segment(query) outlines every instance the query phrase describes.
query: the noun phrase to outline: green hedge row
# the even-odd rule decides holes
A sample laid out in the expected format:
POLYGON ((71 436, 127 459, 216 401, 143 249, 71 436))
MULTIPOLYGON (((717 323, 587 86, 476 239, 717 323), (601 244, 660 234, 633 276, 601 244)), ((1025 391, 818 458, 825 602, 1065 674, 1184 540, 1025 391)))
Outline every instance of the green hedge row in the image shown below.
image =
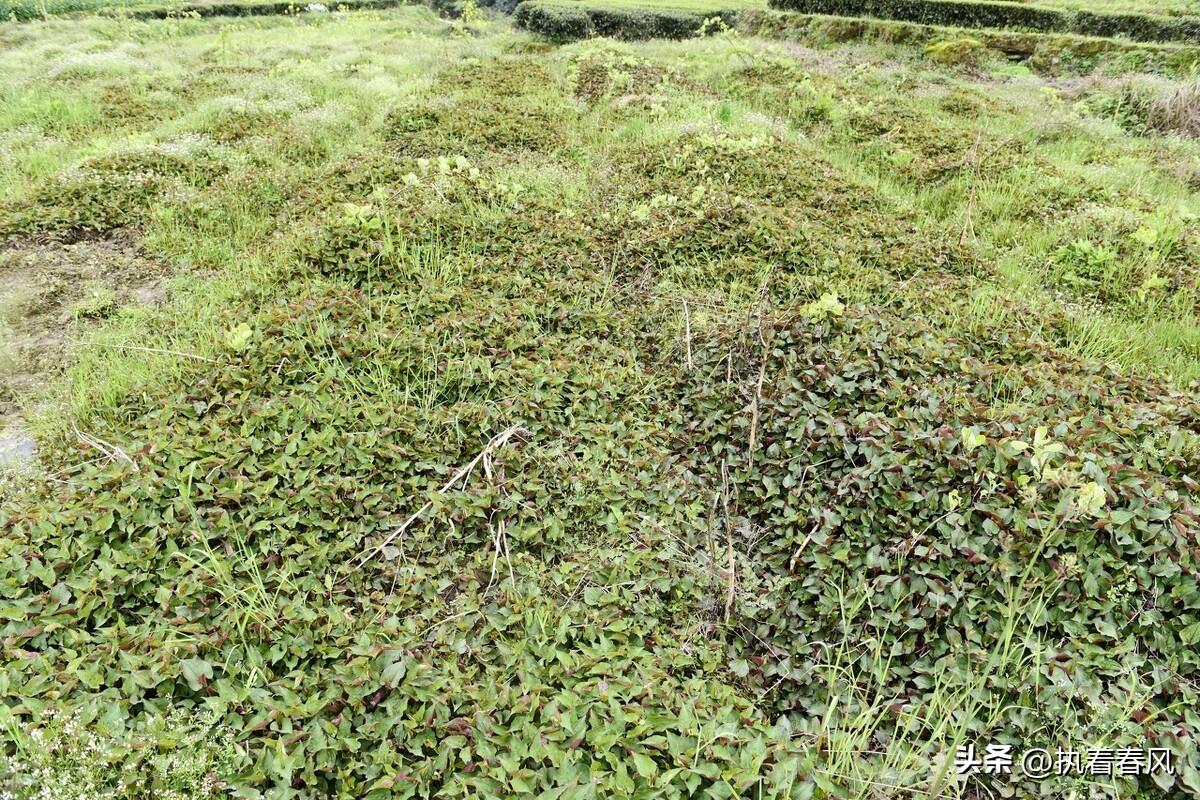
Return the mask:
POLYGON ((793 41, 810 45, 863 40, 905 45, 922 46, 937 41, 969 34, 990 48, 1022 61, 1035 71, 1051 74, 1076 71, 1091 71, 1103 63, 1113 64, 1116 71, 1134 70, 1183 77, 1190 76, 1200 65, 1200 46, 1123 41, 1118 39, 1054 33, 1025 32, 997 29, 967 29, 897 21, 773 11, 768 9, 744 9, 738 17, 738 30, 748 35, 793 41))
POLYGON ((512 15, 519 4, 522 0, 478 0, 479 5, 508 15, 512 15))
MULTIPOLYGON (((83 14, 97 14, 144 20, 183 16, 214 17, 219 16, 266 16, 303 12, 310 2, 321 3, 331 10, 364 10, 390 8, 404 4, 407 0, 298 0, 271 2, 226 2, 207 4, 178 4, 150 6, 136 2, 107 2, 103 0, 49 0, 45 4, 45 14, 50 17, 83 14)), ((44 11, 35 0, 0 0, 0 20, 21 22, 41 19, 44 11)))
POLYGON ((87 13, 94 13, 103 8, 100 0, 47 0, 43 5, 35 0, 0 0, 0 21, 22 22, 40 19, 44 16, 54 16, 87 13))
POLYGON ((587 38, 596 34, 587 9, 581 7, 552 5, 532 2, 522 2, 516 8, 514 13, 516 25, 555 40, 566 41, 587 38))
POLYGON ((706 15, 682 11, 633 8, 619 9, 555 4, 526 0, 518 5, 515 12, 515 21, 518 26, 555 40, 574 40, 598 36, 604 36, 629 40, 655 38, 680 39, 694 37, 708 18, 719 17, 731 26, 736 21, 737 11, 715 11, 706 15))
POLYGON ((1141 41, 1188 41, 1200 44, 1200 19, 1174 19, 1157 16, 1137 14, 1107 14, 1082 11, 1075 14, 1073 18, 1072 32, 1093 36, 1115 37, 1122 36, 1141 41))
POLYGON ((319 3, 332 11, 337 10, 355 11, 391 8, 405 4, 406 0, 306 0, 299 2, 290 0, 264 3, 231 2, 196 5, 156 7, 114 12, 134 19, 149 20, 188 15, 203 17, 230 16, 263 16, 302 13, 310 3, 319 3))
POLYGON ((1135 40, 1167 42, 1176 41, 1200 43, 1200 18, 1173 18, 1140 14, 1104 14, 1092 12, 1080 12, 1002 2, 975 2, 971 0, 769 0, 769 7, 811 14, 825 14, 855 17, 873 17, 934 25, 944 25, 971 28, 1017 28, 1050 33, 1069 33, 1107 37, 1124 36, 1135 40))

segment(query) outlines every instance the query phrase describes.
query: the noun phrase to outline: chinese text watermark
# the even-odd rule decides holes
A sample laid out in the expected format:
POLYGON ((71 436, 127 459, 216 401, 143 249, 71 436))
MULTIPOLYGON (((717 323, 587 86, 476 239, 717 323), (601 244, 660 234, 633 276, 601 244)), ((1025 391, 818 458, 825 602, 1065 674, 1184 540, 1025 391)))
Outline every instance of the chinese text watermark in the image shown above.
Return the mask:
POLYGON ((1051 776, 1086 775, 1101 777, 1134 777, 1143 775, 1174 774, 1171 751, 1164 748, 1101 748, 1084 750, 1031 748, 1018 753, 1013 745, 999 744, 988 744, 979 752, 974 744, 957 747, 954 767, 959 775, 990 774, 998 775, 1011 774, 1016 770, 1025 775, 1037 779, 1051 776))

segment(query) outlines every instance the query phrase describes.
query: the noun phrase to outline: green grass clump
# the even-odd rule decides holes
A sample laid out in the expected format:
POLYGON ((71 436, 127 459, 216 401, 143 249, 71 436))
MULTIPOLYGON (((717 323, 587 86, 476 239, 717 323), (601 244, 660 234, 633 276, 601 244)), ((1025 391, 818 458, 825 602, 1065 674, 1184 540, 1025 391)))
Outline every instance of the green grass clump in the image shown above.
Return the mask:
POLYGON ((985 58, 987 54, 987 48, 980 40, 967 37, 957 39, 949 39, 932 43, 926 47, 926 53, 937 62, 950 66, 956 66, 977 67, 981 59, 985 58))
POLYGON ((57 775, 86 774, 73 752, 39 745, 61 719, 130 756, 96 764, 96 791, 131 798, 182 792, 277 797, 845 797, 1026 795, 1127 797, 1158 790, 1150 778, 1030 781, 1025 775, 958 777, 948 756, 961 744, 1172 748, 1178 774, 1156 779, 1171 792, 1200 794, 1197 544, 1197 191, 1173 170, 1197 155, 1196 141, 1123 127, 1088 100, 1113 88, 1102 75, 1065 87, 1030 74, 1000 74, 990 52, 969 71, 939 64, 919 48, 886 42, 801 50, 714 29, 706 38, 631 44, 599 39, 552 49, 498 20, 443 21, 424 8, 323 17, 55 22, 0 32, 2 96, 47 108, 36 124, 0 114, 5 246, 52 257, 69 242, 127 238, 177 274, 164 306, 105 310, 35 414, 42 470, 8 488, 0 512, 0 641, 4 648, 0 789, 25 798, 41 790, 17 764, 53 764, 57 775), (72 105, 44 105, 51 85, 72 105), (120 784, 129 768, 154 780, 120 784))
POLYGON ((1156 133, 1200 138, 1200 81, 1194 80, 1177 85, 1162 86, 1149 82, 1126 80, 1108 89, 1091 94, 1081 102, 1084 106, 1097 115, 1110 118, 1124 129, 1141 134, 1156 133))

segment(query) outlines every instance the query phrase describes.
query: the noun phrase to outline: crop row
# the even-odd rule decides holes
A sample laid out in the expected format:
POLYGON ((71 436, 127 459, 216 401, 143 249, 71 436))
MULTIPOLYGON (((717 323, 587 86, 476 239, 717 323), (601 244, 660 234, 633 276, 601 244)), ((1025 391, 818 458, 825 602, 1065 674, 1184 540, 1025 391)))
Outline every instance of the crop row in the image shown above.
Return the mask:
POLYGON ((1121 36, 1140 41, 1200 43, 1200 18, 1172 18, 1147 14, 1118 14, 1077 11, 1014 3, 967 0, 767 0, 771 8, 810 14, 823 14, 853 17, 873 17, 925 24, 977 28, 1013 28, 1049 33, 1070 33, 1090 36, 1113 37, 1121 36))
MULTIPOLYGON (((1079 68, 1090 69, 1105 61, 1117 61, 1145 71, 1166 75, 1187 76, 1200 64, 1200 47, 1171 43, 1149 43, 1110 38, 994 29, 976 29, 969 32, 987 47, 1025 63, 1036 72, 1056 69, 1065 55, 1069 56, 1079 68)), ((921 24, 900 21, 780 12, 767 9, 745 9, 739 14, 737 28, 744 34, 807 44, 827 42, 872 41, 920 46, 963 36, 968 32, 962 28, 921 24)))
MULTIPOLYGON (((601 7, 559 0, 525 0, 516 5, 515 20, 518 26, 555 40, 568 41, 602 35, 627 40, 654 38, 686 38, 700 33, 706 20, 715 16, 748 35, 801 41, 826 40, 878 39, 896 43, 924 44, 949 35, 962 33, 963 28, 867 18, 780 12, 762 8, 725 9, 705 12, 663 8, 601 7)), ((1119 58, 1123 54, 1164 74, 1187 74, 1200 59, 1200 49, 1176 44, 1142 43, 1103 37, 1086 37, 1068 33, 1043 33, 984 28, 976 34, 989 47, 1019 59, 1052 60, 1065 53, 1087 62, 1111 56, 1119 58)), ((492 7, 511 13, 514 0, 494 0, 492 7)))

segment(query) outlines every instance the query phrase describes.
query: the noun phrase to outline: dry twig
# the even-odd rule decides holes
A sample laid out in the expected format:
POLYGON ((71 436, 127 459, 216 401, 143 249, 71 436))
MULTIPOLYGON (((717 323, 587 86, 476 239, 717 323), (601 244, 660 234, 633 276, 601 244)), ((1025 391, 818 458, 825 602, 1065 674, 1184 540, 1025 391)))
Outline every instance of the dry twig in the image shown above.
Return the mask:
POLYGON ((727 462, 723 458, 721 467, 722 475, 722 488, 721 497, 724 511, 727 542, 728 572, 728 585, 724 617, 725 624, 729 623, 737 586, 735 557, 733 543, 733 533, 729 510, 729 495, 727 462))
POLYGON ((76 423, 72 420, 72 428, 80 442, 101 452, 110 460, 119 460, 128 463, 135 471, 139 471, 139 467, 128 454, 118 447, 96 437, 79 430, 76 423))
MULTIPOLYGON (((453 475, 443 486, 438 489, 435 495, 444 495, 459 481, 465 481, 476 467, 486 459, 486 469, 490 472, 491 454, 515 436, 529 433, 519 425, 513 425, 492 438, 478 455, 453 475)), ((434 501, 430 499, 372 551, 359 560, 356 566, 360 568, 377 555, 394 540, 401 535, 432 506, 434 501)))
POLYGON ((690 317, 688 301, 684 299, 683 306, 685 320, 687 368, 690 372, 693 368, 693 363, 691 339, 690 317))
MULTIPOLYGON (((499 556, 503 553, 507 564, 510 577, 510 583, 515 586, 515 577, 511 560, 511 553, 506 534, 506 521, 502 516, 495 526, 495 531, 493 539, 493 558, 488 586, 485 593, 489 590, 495 580, 499 556)), ((489 481, 493 479, 492 468, 492 460, 490 454, 484 456, 482 461, 485 473, 489 481)), ((501 466, 498 473, 502 485, 504 481, 503 466, 501 466)))
POLYGON ((748 461, 752 464, 756 446, 760 415, 760 406, 763 386, 769 353, 769 344, 762 336, 760 327, 759 337, 762 344, 762 352, 760 368, 755 391, 752 402, 752 416, 748 450, 748 461))

